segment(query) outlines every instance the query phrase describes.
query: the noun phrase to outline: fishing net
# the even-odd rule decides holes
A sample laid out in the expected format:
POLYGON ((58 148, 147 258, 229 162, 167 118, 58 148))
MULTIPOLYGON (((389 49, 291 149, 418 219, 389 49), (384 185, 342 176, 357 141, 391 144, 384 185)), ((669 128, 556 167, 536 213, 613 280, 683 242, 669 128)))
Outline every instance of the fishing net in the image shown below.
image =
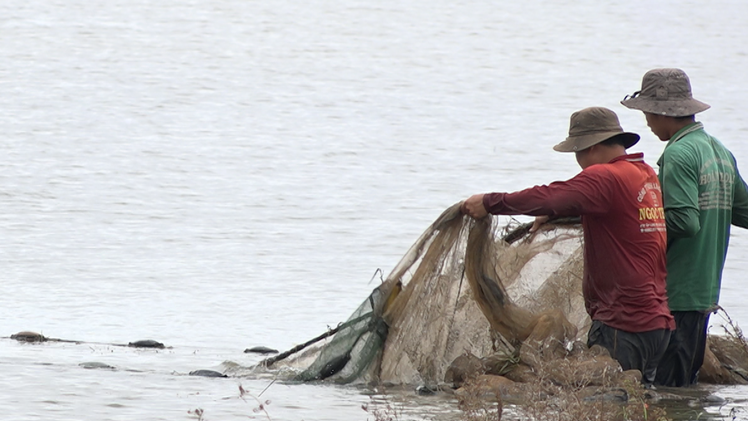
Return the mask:
POLYGON ((586 332, 589 321, 581 295, 582 263, 580 225, 566 221, 547 224, 538 232, 529 234, 529 224, 514 223, 501 227, 497 216, 477 221, 461 214, 458 203, 445 210, 418 239, 392 271, 348 319, 328 335, 325 342, 303 352, 289 353, 264 361, 265 366, 301 368, 295 379, 303 381, 327 379, 334 382, 373 381, 395 384, 436 384, 442 381, 449 364, 461 354, 487 355, 503 349, 510 355, 526 339, 541 309, 556 308, 578 332, 586 332))
MULTIPOLYGON (((458 203, 445 210, 418 239, 392 271, 347 320, 335 328, 289 351, 261 362, 260 366, 288 370, 292 379, 300 381, 326 380, 338 383, 367 382, 437 386, 453 374, 451 365, 467 356, 479 356, 493 367, 494 374, 506 374, 521 381, 521 370, 510 373, 520 363, 536 371, 549 361, 570 365, 569 356, 579 355, 591 322, 586 312, 582 295, 583 251, 582 229, 578 219, 555 220, 545 224, 537 232, 529 233, 530 225, 512 221, 502 226, 499 217, 491 216, 478 220, 462 215, 458 203)), ((711 336, 701 379, 713 383, 748 384, 748 346, 736 325, 727 339, 711 336)), ((584 371, 576 362, 570 371, 584 371)))

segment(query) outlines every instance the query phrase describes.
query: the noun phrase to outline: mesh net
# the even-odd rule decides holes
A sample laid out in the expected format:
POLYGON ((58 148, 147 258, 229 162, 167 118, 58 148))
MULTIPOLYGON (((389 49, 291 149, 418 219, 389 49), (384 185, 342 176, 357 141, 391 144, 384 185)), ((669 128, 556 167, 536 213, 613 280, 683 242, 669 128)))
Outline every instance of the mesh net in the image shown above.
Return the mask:
MULTIPOLYGON (((502 226, 497 216, 490 216, 477 221, 461 214, 458 203, 445 210, 418 239, 382 283, 369 295, 348 320, 337 327, 286 352, 263 361, 258 365, 290 374, 286 377, 300 381, 326 380, 339 383, 374 382, 385 384, 422 384, 435 387, 452 375, 450 366, 460 358, 479 355, 500 374, 511 371, 520 363, 536 368, 569 356, 585 341, 591 322, 585 310, 582 292, 583 261, 581 225, 578 220, 558 220, 545 224, 537 232, 529 233, 530 225, 514 221, 502 226)), ((710 335, 704 364, 701 369, 699 381, 720 384, 748 384, 748 345, 741 330, 725 313, 728 323, 725 336, 710 335)))
POLYGON ((263 364, 272 367, 294 367, 302 370, 294 379, 303 381, 324 379, 341 383, 378 381, 387 384, 436 384, 442 381, 450 363, 461 354, 487 355, 501 351, 508 355, 515 353, 517 345, 526 340, 537 323, 541 311, 553 308, 569 322, 564 333, 567 339, 575 339, 577 332, 586 332, 589 321, 581 294, 582 267, 581 227, 568 221, 547 224, 538 232, 530 234, 528 225, 515 223, 501 227, 496 216, 477 221, 460 214, 459 203, 447 209, 419 238, 385 279, 346 321, 327 335, 324 342, 313 340, 306 344, 314 347, 266 360, 263 364))

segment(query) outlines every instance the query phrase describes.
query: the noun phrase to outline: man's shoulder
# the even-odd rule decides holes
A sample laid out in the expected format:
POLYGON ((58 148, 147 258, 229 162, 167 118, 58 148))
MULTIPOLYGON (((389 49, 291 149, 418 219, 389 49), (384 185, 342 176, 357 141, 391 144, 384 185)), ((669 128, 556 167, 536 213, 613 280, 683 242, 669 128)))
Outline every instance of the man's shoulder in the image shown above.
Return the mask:
POLYGON ((675 152, 683 152, 697 150, 701 148, 707 148, 711 149, 715 147, 729 152, 729 150, 723 145, 721 141, 707 132, 702 128, 686 134, 676 142, 666 147, 666 151, 671 149, 675 152))
POLYGON ((707 145, 709 137, 702 129, 700 131, 687 134, 665 148, 665 153, 681 153, 696 150, 707 145))
POLYGON ((589 166, 581 171, 578 175, 582 175, 590 177, 602 177, 606 176, 611 175, 611 167, 615 164, 607 163, 598 163, 589 166))
POLYGON ((645 162, 641 156, 634 156, 633 159, 620 159, 613 162, 597 164, 588 167, 583 171, 587 176, 602 180, 608 180, 619 179, 633 173, 641 174, 642 170, 650 176, 656 178, 656 172, 649 164, 645 162))
POLYGON ((690 162, 694 164, 702 164, 715 158, 728 159, 732 159, 732 152, 721 142, 716 138, 710 135, 702 129, 688 134, 682 138, 667 147, 664 152, 665 159, 676 160, 682 162, 690 162))
POLYGON ((663 152, 663 157, 666 162, 678 162, 681 164, 686 164, 690 163, 696 165, 704 158, 704 152, 709 149, 709 137, 702 131, 695 133, 690 133, 677 141, 667 146, 663 152))

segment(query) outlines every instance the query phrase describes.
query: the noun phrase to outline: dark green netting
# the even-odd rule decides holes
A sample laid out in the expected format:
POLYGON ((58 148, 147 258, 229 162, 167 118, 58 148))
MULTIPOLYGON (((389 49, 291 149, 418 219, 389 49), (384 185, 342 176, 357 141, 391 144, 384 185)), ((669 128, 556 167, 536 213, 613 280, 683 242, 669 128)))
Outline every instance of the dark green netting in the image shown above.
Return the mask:
POLYGON ((330 342, 326 344, 313 363, 306 369, 294 378, 298 381, 328 380, 340 383, 348 383, 361 378, 365 371, 374 363, 377 356, 381 351, 387 336, 388 328, 382 317, 375 315, 374 310, 383 298, 380 288, 376 288, 371 294, 358 308, 345 323, 340 326, 330 342))

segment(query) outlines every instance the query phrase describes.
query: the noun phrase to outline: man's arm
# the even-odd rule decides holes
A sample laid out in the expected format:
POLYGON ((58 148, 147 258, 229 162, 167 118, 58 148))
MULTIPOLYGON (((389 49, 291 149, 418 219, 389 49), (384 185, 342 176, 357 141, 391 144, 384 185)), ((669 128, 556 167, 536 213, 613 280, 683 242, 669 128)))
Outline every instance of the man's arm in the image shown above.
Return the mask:
POLYGON ((691 237, 697 234, 700 229, 700 214, 698 204, 699 169, 697 164, 690 155, 674 148, 665 149, 662 173, 662 184, 666 223, 668 238, 691 237))
POLYGON ((748 187, 740 175, 735 157, 732 158, 735 164, 736 178, 734 185, 734 197, 732 211, 732 224, 744 228, 748 228, 748 187))
POLYGON ((608 170, 602 167, 591 170, 585 170, 570 180, 561 182, 554 182, 549 185, 537 186, 513 193, 490 193, 472 196, 463 203, 463 212, 475 218, 484 217, 487 213, 509 215, 554 216, 578 216, 584 214, 605 213, 610 206, 609 191, 605 184, 610 174, 608 170))
POLYGON ((665 208, 665 215, 667 231, 669 237, 691 237, 696 235, 700 229, 700 213, 698 209, 688 207, 686 208, 665 208))

